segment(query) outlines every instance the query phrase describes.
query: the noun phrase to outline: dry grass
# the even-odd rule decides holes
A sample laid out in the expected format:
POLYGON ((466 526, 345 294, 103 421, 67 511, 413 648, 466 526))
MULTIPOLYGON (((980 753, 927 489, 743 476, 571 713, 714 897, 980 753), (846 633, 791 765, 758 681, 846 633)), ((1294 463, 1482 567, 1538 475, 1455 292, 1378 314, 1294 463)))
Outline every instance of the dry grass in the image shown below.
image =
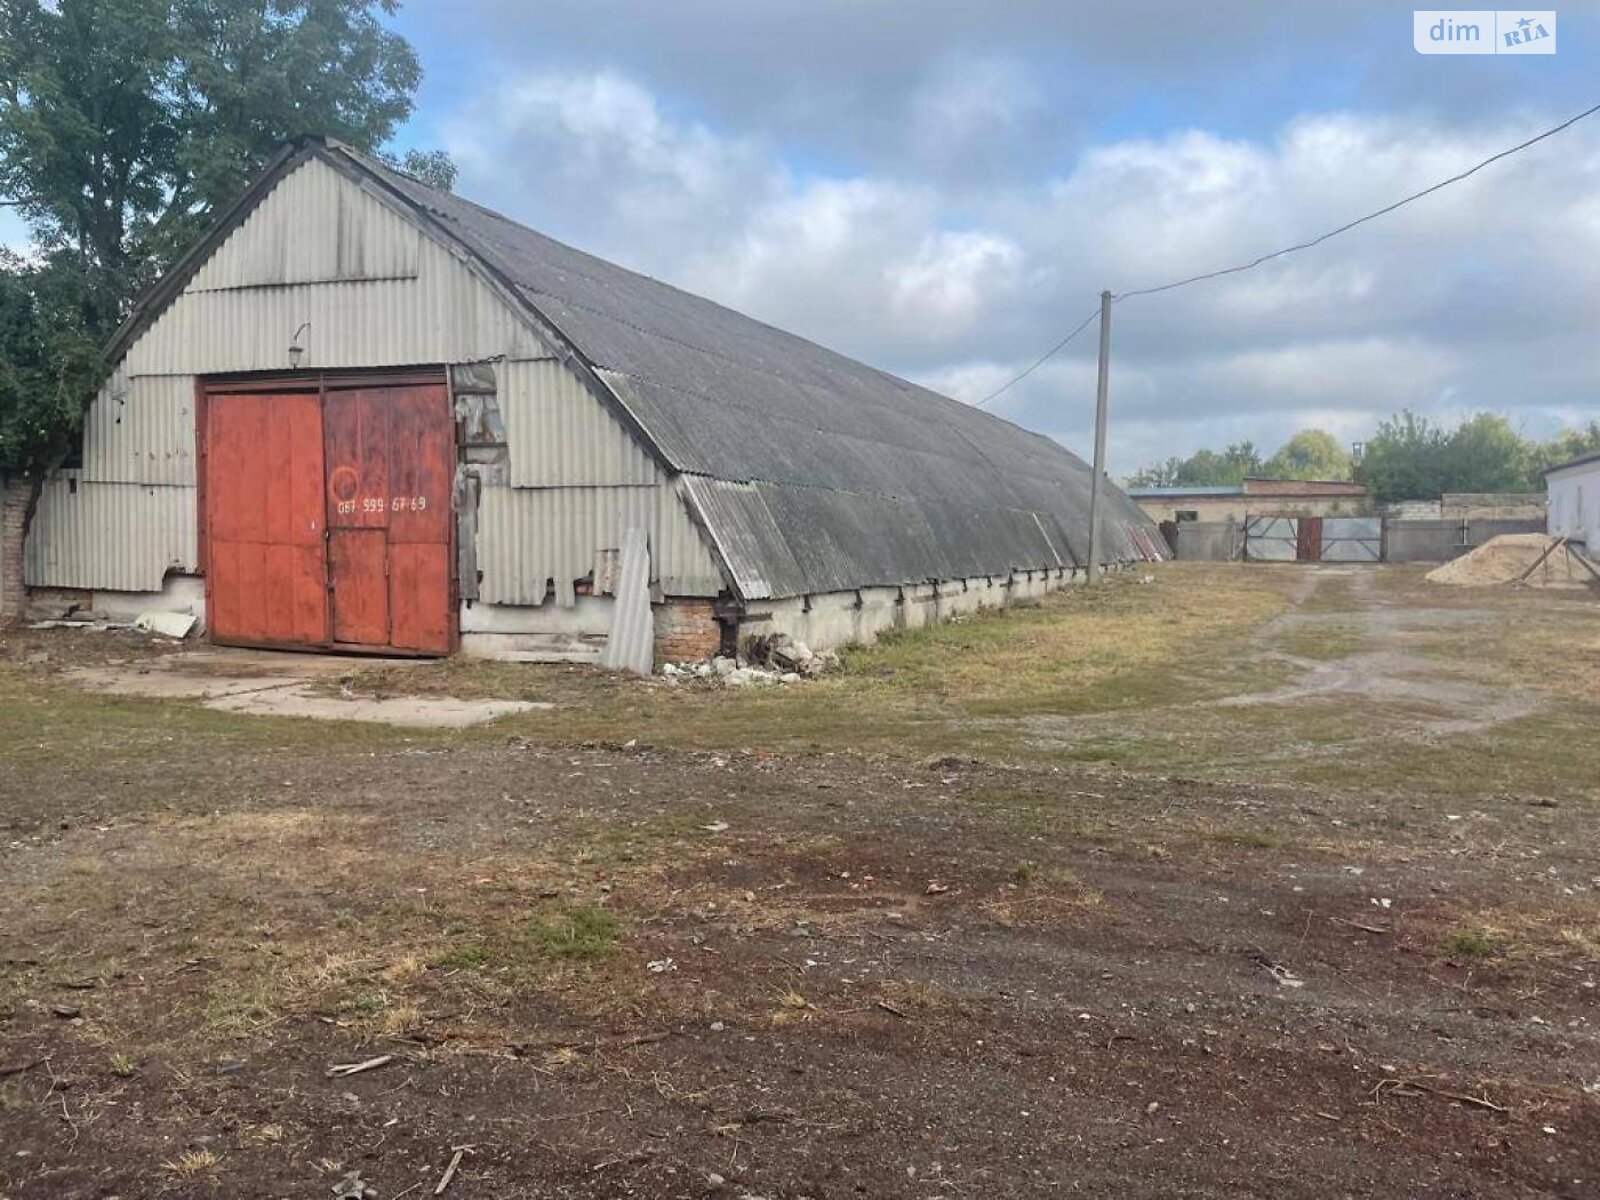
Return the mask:
POLYGON ((1456 669, 1476 678, 1515 679, 1529 687, 1579 702, 1600 705, 1600 599, 1585 598, 1541 605, 1538 612, 1515 614, 1522 604, 1512 604, 1513 615, 1482 630, 1474 640, 1472 655, 1462 657, 1459 646, 1445 648, 1456 669))
POLYGON ((202 1148, 182 1152, 173 1159, 167 1161, 164 1165, 169 1172, 183 1179, 193 1179, 197 1177, 214 1174, 221 1165, 222 1159, 214 1151, 202 1148))
POLYGON ((1440 954, 1465 960, 1492 959, 1508 962, 1563 966, 1587 971, 1600 961, 1600 921, 1595 918, 1593 907, 1572 898, 1560 903, 1545 903, 1523 906, 1479 906, 1467 911, 1430 919, 1433 914, 1423 914, 1422 929, 1431 931, 1443 924, 1436 943, 1440 954))
MULTIPOLYGON (((636 996, 644 962, 632 942, 659 912, 691 912, 716 932, 748 937, 804 927, 823 937, 860 937, 892 908, 916 920, 933 904, 913 885, 838 880, 792 888, 784 880, 791 864, 841 857, 841 836, 820 825, 789 833, 781 849, 709 840, 698 828, 706 814, 679 798, 644 820, 569 805, 527 820, 535 836, 505 840, 522 816, 514 797, 464 845, 435 845, 425 810, 397 825, 383 796, 365 796, 359 776, 334 807, 305 803, 289 768, 205 774, 215 756, 259 752, 274 764, 364 754, 395 756, 504 740, 510 731, 690 745, 806 746, 881 750, 899 758, 961 752, 1147 773, 1365 789, 1402 798, 1335 826, 1286 807, 1279 811, 1120 813, 1096 791, 976 786, 962 790, 962 817, 1016 846, 970 897, 986 921, 1023 929, 1096 922, 1105 897, 1033 847, 1043 838, 1147 862, 1257 861, 1282 850, 1374 863, 1498 855, 1506 828, 1440 818, 1507 791, 1575 797, 1600 782, 1587 647, 1596 634, 1595 610, 1565 598, 1496 594, 1516 618, 1477 621, 1469 645, 1457 631, 1424 634, 1424 645, 1449 644, 1451 658, 1426 658, 1442 674, 1522 680, 1555 656, 1552 709, 1473 736, 1431 742, 1408 735, 1412 709, 1355 695, 1223 710, 1209 700, 1280 680, 1274 650, 1366 647, 1350 577, 1330 576, 1284 634, 1261 631, 1300 597, 1305 577, 1296 571, 1171 567, 1149 585, 1125 575, 1101 590, 1069 589, 1038 605, 896 637, 847 655, 845 672, 822 683, 758 694, 636 683, 580 671, 450 665, 435 677, 404 670, 394 680, 473 681, 495 692, 522 686, 599 701, 464 735, 395 739, 386 731, 199 714, 189 706, 56 694, 41 725, 16 697, 39 686, 0 671, 0 753, 19 748, 128 755, 194 756, 193 799, 143 810, 142 869, 134 875, 98 848, 71 855, 53 878, 12 883, 11 910, 19 914, 73 912, 79 925, 120 929, 137 912, 140 936, 95 956, 57 936, 64 971, 104 980, 125 972, 184 982, 197 1000, 170 1036, 199 1044, 270 1038, 287 1018, 312 1017, 369 1039, 408 1036, 450 1011, 456 1036, 490 1039, 514 1027, 527 996, 554 989, 592 1011, 623 1010, 636 996), (730 855, 762 856, 763 884, 719 883, 715 870, 730 855), (304 759, 308 741, 327 736, 318 758, 304 759)), ((1495 949, 1593 961, 1600 934, 1591 917, 1559 909, 1531 927, 1499 914, 1457 916, 1434 932, 1430 949, 1469 924, 1492 931, 1495 949)), ((1402 572, 1372 577, 1387 604, 1420 604, 1433 594, 1402 572)), ((90 1027, 115 1048, 114 1075, 150 1059, 121 1047, 117 1013, 103 1010, 90 1027)), ((0 1000, 24 995, 21 977, 0 970, 0 1000)), ((812 1010, 779 1001, 791 1021, 812 1010)))
POLYGON ((846 649, 840 673, 800 687, 734 691, 695 683, 673 688, 662 682, 605 691, 592 674, 563 669, 557 711, 526 714, 503 724, 534 736, 578 740, 626 739, 704 748, 853 746, 905 753, 1028 751, 1017 729, 996 733, 984 722, 1035 713, 1071 714, 1114 711, 1194 700, 1255 686, 1271 665, 1256 663, 1238 672, 1252 629, 1288 607, 1289 575, 1266 579, 1227 567, 1166 568, 1154 572, 1155 583, 1142 583, 1143 574, 1114 576, 1098 589, 1071 586, 1038 603, 884 637, 870 647, 846 649))
POLYGON ((1008 881, 1000 886, 996 894, 980 903, 979 909, 987 918, 1006 928, 1055 926, 1073 920, 1081 920, 1085 914, 1100 907, 1104 901, 1104 893, 1098 888, 1084 883, 1071 869, 1059 865, 1040 868, 1026 862, 1013 870, 1008 881))

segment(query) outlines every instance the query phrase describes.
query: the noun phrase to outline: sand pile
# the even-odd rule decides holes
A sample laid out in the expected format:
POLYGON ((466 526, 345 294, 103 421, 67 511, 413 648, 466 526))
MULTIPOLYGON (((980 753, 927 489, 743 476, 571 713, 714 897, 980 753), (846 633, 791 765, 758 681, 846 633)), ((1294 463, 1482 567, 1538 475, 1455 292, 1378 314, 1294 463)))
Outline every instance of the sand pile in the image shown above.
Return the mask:
MULTIPOLYGON (((1509 584, 1521 578, 1558 539, 1542 534, 1512 534, 1494 538, 1467 554, 1429 573, 1426 578, 1431 582, 1460 586, 1488 586, 1509 584)), ((1563 544, 1550 552, 1525 581, 1529 587, 1583 587, 1595 582, 1597 577, 1563 544)))

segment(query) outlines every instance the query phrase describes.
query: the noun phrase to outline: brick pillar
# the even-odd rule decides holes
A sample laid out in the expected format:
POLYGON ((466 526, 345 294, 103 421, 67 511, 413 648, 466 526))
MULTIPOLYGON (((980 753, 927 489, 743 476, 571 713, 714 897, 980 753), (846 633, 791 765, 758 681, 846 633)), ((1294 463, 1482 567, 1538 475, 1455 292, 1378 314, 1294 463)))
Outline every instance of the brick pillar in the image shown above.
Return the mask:
POLYGON ((712 599, 670 599, 656 607, 654 615, 655 644, 654 650, 656 663, 701 661, 715 656, 721 648, 722 629, 712 599))
POLYGON ((26 607, 26 590, 24 584, 23 549, 27 527, 38 493, 38 484, 34 479, 20 475, 6 475, 0 485, 0 625, 14 624, 22 620, 26 607))

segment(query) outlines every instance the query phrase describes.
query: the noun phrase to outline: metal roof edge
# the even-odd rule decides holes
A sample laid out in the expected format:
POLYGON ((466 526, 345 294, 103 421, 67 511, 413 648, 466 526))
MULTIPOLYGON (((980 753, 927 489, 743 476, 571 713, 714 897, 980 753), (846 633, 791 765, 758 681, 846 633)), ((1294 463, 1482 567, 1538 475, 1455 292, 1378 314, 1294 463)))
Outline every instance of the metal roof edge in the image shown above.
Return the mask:
POLYGON ((704 479, 719 482, 715 477, 681 472, 674 475, 674 490, 692 521, 703 533, 730 589, 741 603, 747 603, 755 597, 747 595, 732 564, 732 560, 722 539, 718 534, 695 493, 692 483, 693 479, 704 479))
POLYGON ((1585 465, 1594 462, 1600 461, 1600 449, 1582 454, 1562 463, 1546 468, 1543 473, 1547 477, 1553 474, 1572 468, 1585 465))

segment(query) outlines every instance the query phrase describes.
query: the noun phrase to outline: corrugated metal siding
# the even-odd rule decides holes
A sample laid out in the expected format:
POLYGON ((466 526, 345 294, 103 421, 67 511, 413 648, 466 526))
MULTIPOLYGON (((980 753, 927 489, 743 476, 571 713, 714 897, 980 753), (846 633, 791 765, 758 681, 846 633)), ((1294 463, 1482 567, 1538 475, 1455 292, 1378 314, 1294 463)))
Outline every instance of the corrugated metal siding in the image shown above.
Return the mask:
POLYGON ((651 485, 661 482, 662 475, 646 451, 585 387, 581 381, 556 360, 506 362, 500 365, 498 398, 510 445, 511 483, 518 488, 610 484, 651 485))
MULTIPOLYGON (((197 286, 202 278, 216 285, 272 273, 274 229, 340 228, 360 243, 356 229, 400 229, 404 224, 392 210, 319 162, 309 161, 280 184, 280 191, 308 171, 326 178, 301 192, 274 193, 221 247, 189 286, 130 347, 122 366, 129 377, 288 369, 287 347, 303 323, 311 322, 302 339, 302 368, 343 368, 467 362, 503 355, 524 360, 549 354, 527 324, 450 252, 429 238, 417 242, 414 278, 343 280, 339 239, 309 236, 281 266, 290 282, 209 291, 197 286), (326 282, 292 282, 299 275, 326 282)), ((374 262, 401 253, 385 241, 387 234, 372 233, 374 262)))
POLYGON ((109 379, 85 417, 83 479, 89 481, 193 486, 195 482, 195 455, 194 378, 188 375, 139 377, 129 380, 120 370, 109 379))
POLYGON ((28 585, 144 592, 159 591, 168 570, 193 571, 197 564, 196 495, 195 488, 82 481, 75 472, 64 472, 46 482, 30 531, 24 556, 28 585))
POLYGON ((234 231, 196 274, 186 290, 192 292, 311 282, 412 278, 418 276, 424 235, 413 223, 359 191, 329 166, 313 159, 282 179, 248 221, 234 231))
POLYGON ((394 366, 471 361, 503 354, 531 358, 544 352, 532 332, 514 318, 496 297, 459 266, 430 278, 396 281, 296 285, 280 288, 187 294, 180 296, 130 349, 125 363, 130 374, 196 374, 289 369, 287 347, 302 323, 311 322, 303 337, 303 368, 394 366))
POLYGON ((720 575, 675 495, 665 487, 578 487, 545 489, 486 488, 481 492, 478 534, 478 567, 482 575, 479 596, 483 602, 522 605, 541 605, 553 580, 557 603, 571 605, 571 582, 591 573, 599 550, 619 550, 628 527, 650 530, 653 570, 663 593, 670 595, 716 595, 722 587, 720 575))
POLYGON ((728 563, 739 592, 747 601, 804 593, 806 580, 760 490, 753 484, 728 482, 704 477, 686 476, 680 478, 683 491, 700 514, 705 526, 714 532, 720 551, 728 563))
POLYGON ((654 579, 665 596, 699 596, 714 597, 720 594, 728 585, 700 527, 696 525, 681 495, 672 482, 664 482, 657 490, 658 500, 657 521, 652 534, 651 553, 654 579))

